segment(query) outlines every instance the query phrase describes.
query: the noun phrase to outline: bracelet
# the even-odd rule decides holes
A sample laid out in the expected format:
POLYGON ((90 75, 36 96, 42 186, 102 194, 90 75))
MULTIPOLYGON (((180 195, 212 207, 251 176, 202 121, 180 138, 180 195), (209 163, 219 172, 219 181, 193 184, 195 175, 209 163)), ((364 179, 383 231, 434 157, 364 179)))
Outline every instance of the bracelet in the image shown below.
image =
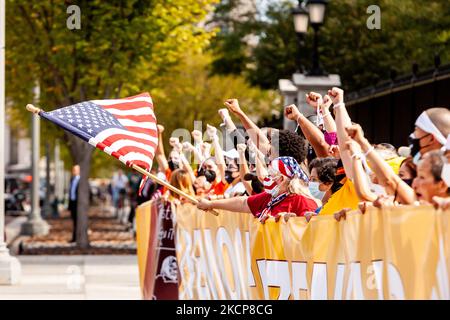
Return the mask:
POLYGON ((365 158, 366 157, 373 151, 374 151, 374 147, 372 145, 368 150, 368 151, 364 153, 365 158))
POLYGON ((322 115, 322 118, 324 118, 328 116, 331 116, 331 113, 329 112, 325 113, 327 114, 322 115))
POLYGON ((336 109, 342 106, 345 107, 345 103, 341 102, 333 106, 333 109, 336 109))
POLYGON ((351 154, 351 159, 356 158, 356 160, 361 160, 361 154, 360 153, 356 153, 352 155, 351 154))

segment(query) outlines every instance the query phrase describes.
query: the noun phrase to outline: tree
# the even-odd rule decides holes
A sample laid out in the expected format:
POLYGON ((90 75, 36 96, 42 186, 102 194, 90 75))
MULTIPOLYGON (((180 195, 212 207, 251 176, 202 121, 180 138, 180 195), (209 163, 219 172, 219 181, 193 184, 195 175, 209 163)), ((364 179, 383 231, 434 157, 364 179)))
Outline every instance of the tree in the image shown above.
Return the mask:
POLYGON ((154 91, 153 99, 155 104, 155 109, 158 119, 165 127, 165 137, 168 139, 173 131, 179 128, 194 129, 194 121, 202 121, 203 129, 206 129, 206 124, 218 126, 221 120, 217 112, 219 108, 225 108, 224 101, 229 98, 238 98, 243 109, 250 115, 258 118, 270 113, 275 108, 279 107, 280 98, 275 91, 262 90, 249 84, 243 76, 229 75, 210 75, 212 56, 206 53, 198 54, 187 52, 179 64, 172 72, 166 74, 160 83, 164 84, 154 91))
MULTIPOLYGON (((350 91, 373 85, 380 81, 388 78, 392 69, 399 73, 408 73, 414 61, 422 68, 433 67, 434 54, 440 54, 443 63, 450 61, 449 41, 450 37, 450 7, 447 0, 416 1, 412 0, 383 0, 376 2, 381 10, 381 30, 368 30, 366 23, 369 16, 367 9, 374 2, 369 0, 342 0, 328 2, 325 24, 320 30, 319 49, 323 66, 329 72, 341 75, 344 88, 350 91)), ((241 73, 247 77, 252 84, 267 88, 277 88, 279 78, 289 78, 297 69, 295 61, 298 54, 307 70, 310 66, 313 31, 310 27, 305 42, 306 46, 299 52, 293 26, 291 8, 297 3, 293 1, 271 1, 266 14, 260 16, 250 29, 246 21, 238 21, 236 28, 241 24, 246 26, 246 35, 253 34, 259 38, 257 46, 248 50, 241 48, 238 52, 244 55, 240 60, 248 60, 241 73)), ((226 60, 222 60, 221 70, 234 70, 233 66, 226 66, 226 60)), ((228 54, 236 55, 236 49, 228 54)), ((221 20, 227 14, 221 13, 221 20)), ((228 52, 224 51, 222 55, 227 56, 228 52)), ((228 48, 224 45, 223 50, 228 48)))
MULTIPOLYGON (((96 0, 90 0, 58 2, 51 0, 29 2, 25 0, 7 0, 7 19, 6 23, 7 37, 6 51, 7 67, 7 98, 13 105, 11 112, 13 119, 20 121, 26 119, 23 106, 32 100, 31 89, 38 80, 41 87, 40 105, 48 110, 92 99, 123 97, 151 89, 151 85, 155 83, 176 65, 181 54, 188 49, 197 50, 207 45, 214 32, 206 32, 199 24, 205 17, 215 0, 135 0, 111 2, 96 0), (81 29, 68 29, 65 22, 70 16, 66 13, 67 7, 72 4, 79 5, 81 13, 81 29)), ((89 205, 88 182, 93 148, 71 134, 64 134, 68 145, 73 162, 81 165, 81 178, 79 187, 77 244, 84 249, 89 245, 87 233, 87 213, 89 205)), ((28 126, 28 120, 23 125, 28 126)))

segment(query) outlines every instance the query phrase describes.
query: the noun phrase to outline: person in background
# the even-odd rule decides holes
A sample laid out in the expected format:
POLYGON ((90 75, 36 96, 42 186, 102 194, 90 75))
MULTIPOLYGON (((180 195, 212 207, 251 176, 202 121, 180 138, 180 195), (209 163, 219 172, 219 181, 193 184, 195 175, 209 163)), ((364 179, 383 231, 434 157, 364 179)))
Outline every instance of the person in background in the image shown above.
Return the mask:
POLYGON ((80 166, 75 164, 72 168, 72 175, 70 180, 69 189, 69 209, 71 217, 73 224, 73 230, 72 235, 71 242, 76 242, 77 212, 78 190, 79 183, 80 179, 80 166))
POLYGON ((206 197, 208 192, 211 188, 211 183, 209 183, 204 175, 202 175, 195 178, 193 185, 195 191, 195 195, 198 197, 206 197))
POLYGON ((292 157, 301 165, 304 171, 306 168, 305 162, 307 155, 308 145, 308 141, 303 137, 294 132, 287 130, 281 130, 269 127, 260 129, 243 111, 240 107, 237 99, 227 99, 224 104, 230 112, 239 118, 249 138, 248 146, 252 145, 261 153, 266 157, 268 163, 272 160, 278 157, 292 157))
POLYGON ((446 138, 450 133, 450 110, 446 108, 430 108, 423 112, 417 119, 415 123, 415 130, 410 136, 411 155, 413 158, 413 162, 417 165, 421 157, 427 152, 434 150, 440 150, 446 143, 446 138))
POLYGON ((225 198, 233 197, 237 196, 241 196, 245 194, 246 190, 245 186, 241 180, 240 171, 240 167, 237 159, 229 160, 225 174, 225 179, 229 187, 225 190, 224 195, 225 198))
POLYGON ((251 213, 263 223, 271 216, 275 217, 276 222, 281 216, 281 214, 304 216, 306 212, 317 210, 318 204, 315 199, 311 196, 307 187, 308 177, 294 158, 290 157, 279 157, 272 161, 269 168, 269 175, 264 182, 265 192, 248 197, 244 196, 227 199, 210 201, 206 199, 201 199, 197 206, 200 210, 218 209, 227 210, 235 212, 242 212, 251 213))
MULTIPOLYGON (((192 182, 189 174, 186 170, 182 169, 177 169, 172 172, 171 178, 169 183, 176 188, 193 197, 195 197, 195 194, 192 182)), ((182 204, 189 202, 189 199, 186 199, 179 195, 175 193, 170 191, 170 195, 169 200, 177 202, 182 204)))
POLYGON ((342 164, 339 165, 340 161, 332 157, 328 157, 326 158, 317 158, 312 161, 309 166, 310 173, 310 181, 308 186, 311 193, 314 197, 322 201, 322 205, 326 204, 332 195, 341 189, 342 185, 341 180, 345 178, 345 174, 343 174, 343 170, 339 171, 337 169, 342 168, 342 164))
POLYGON ((132 228, 134 221, 137 205, 138 207, 138 197, 141 179, 141 177, 138 173, 133 171, 128 174, 129 186, 128 194, 130 202, 130 209, 128 217, 128 228, 132 228))
POLYGON ((450 189, 442 178, 441 173, 446 159, 440 150, 434 150, 426 153, 419 162, 417 169, 417 177, 413 180, 412 186, 416 194, 417 200, 423 203, 433 203, 433 197, 445 198, 450 196, 450 189))
POLYGON ((417 169, 413 162, 413 158, 411 157, 407 157, 401 162, 398 175, 407 185, 412 186, 412 183, 414 179, 417 175, 417 169))
POLYGON ((119 203, 125 200, 126 192, 129 180, 128 179, 124 173, 122 169, 118 169, 117 173, 114 174, 112 180, 111 184, 112 186, 112 193, 114 206, 116 209, 116 214, 118 211, 119 206, 123 205, 123 203, 119 203))
MULTIPOLYGON (((448 187, 450 188, 450 134, 447 138, 447 141, 445 146, 445 150, 443 153, 446 161, 444 162, 443 167, 441 173, 441 177, 448 187)), ((433 200, 433 204, 438 208, 440 208, 444 210, 450 209, 450 197, 447 196, 445 197, 434 196, 432 200, 433 200)))

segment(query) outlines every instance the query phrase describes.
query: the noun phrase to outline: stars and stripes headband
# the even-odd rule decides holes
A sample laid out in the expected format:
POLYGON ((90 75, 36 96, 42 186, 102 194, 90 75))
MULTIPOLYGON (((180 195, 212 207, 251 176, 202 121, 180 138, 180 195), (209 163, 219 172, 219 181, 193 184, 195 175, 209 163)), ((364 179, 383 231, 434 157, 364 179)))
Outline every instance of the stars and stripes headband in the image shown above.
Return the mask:
POLYGON ((271 168, 283 175, 291 179, 297 177, 306 182, 310 181, 306 173, 302 169, 296 160, 292 157, 286 156, 282 156, 284 157, 279 157, 271 161, 271 168))

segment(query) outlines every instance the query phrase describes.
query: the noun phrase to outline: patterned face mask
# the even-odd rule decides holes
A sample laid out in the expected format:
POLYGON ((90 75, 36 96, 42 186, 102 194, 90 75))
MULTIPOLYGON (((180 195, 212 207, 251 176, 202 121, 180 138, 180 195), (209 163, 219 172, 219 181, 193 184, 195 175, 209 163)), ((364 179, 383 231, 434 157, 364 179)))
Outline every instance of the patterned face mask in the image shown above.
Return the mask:
POLYGON ((263 182, 264 190, 266 193, 270 194, 272 198, 279 194, 280 187, 275 180, 278 180, 278 178, 275 179, 270 176, 266 177, 265 177, 263 182))

